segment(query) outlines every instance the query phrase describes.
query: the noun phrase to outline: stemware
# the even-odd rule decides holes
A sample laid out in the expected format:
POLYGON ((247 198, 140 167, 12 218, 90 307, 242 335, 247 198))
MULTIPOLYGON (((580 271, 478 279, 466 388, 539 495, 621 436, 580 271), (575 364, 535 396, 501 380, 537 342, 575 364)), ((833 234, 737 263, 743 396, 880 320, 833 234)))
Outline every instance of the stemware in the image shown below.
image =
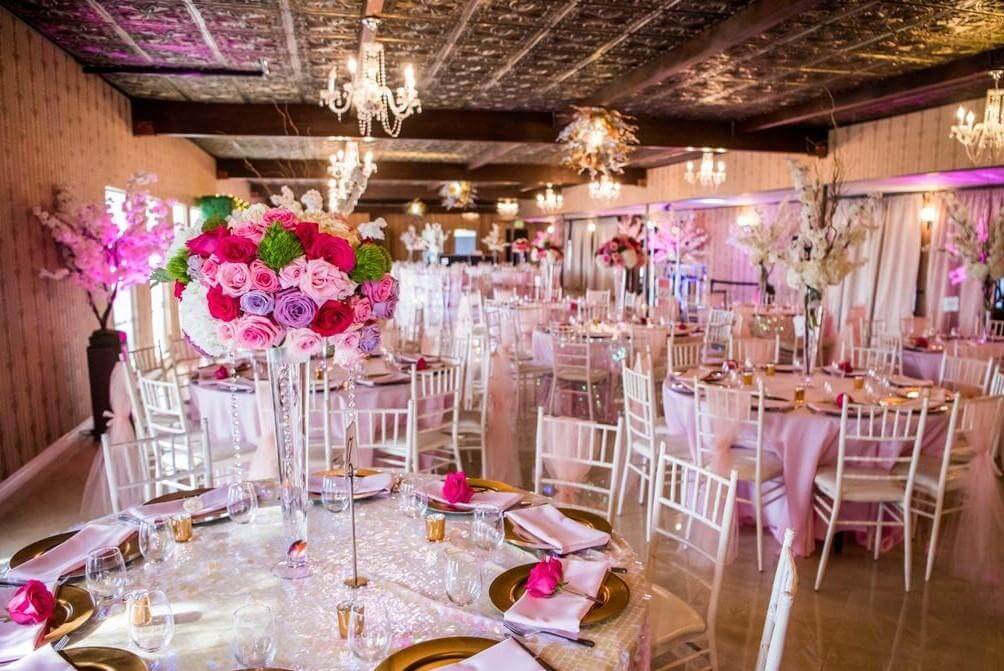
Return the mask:
POLYGON ((145 520, 140 523, 139 532, 139 545, 141 553, 147 562, 157 563, 167 560, 173 555, 176 545, 174 534, 170 519, 166 518, 145 520))
POLYGON ((276 653, 276 636, 274 615, 269 607, 262 604, 253 603, 237 609, 233 614, 232 636, 231 645, 234 656, 239 664, 247 668, 265 667, 272 663, 276 653))
POLYGON ((246 481, 240 481, 230 485, 227 494, 227 509, 230 519, 237 524, 247 524, 253 521, 258 509, 258 499, 253 483, 246 481))
POLYGON ((375 662, 385 657, 390 648, 392 631, 389 617, 386 608, 381 604, 374 602, 369 602, 361 609, 351 609, 348 632, 349 647, 355 657, 364 662, 375 662))
POLYGON ((347 509, 349 501, 349 491, 347 478, 344 476, 337 476, 327 475, 323 477, 321 497, 322 504, 328 512, 338 513, 347 509))
POLYGON ((487 508, 480 508, 474 511, 472 526, 472 540, 477 547, 489 551, 497 549, 504 540, 504 530, 502 514, 498 510, 487 508))
POLYGON ((467 606, 471 604, 481 595, 482 583, 481 567, 476 557, 470 553, 457 549, 453 549, 444 553, 446 563, 445 578, 446 593, 450 601, 459 606, 467 606))
POLYGON ((122 596, 126 582, 126 571, 124 559, 119 548, 115 547, 100 547, 89 552, 85 560, 85 579, 88 590, 97 601, 114 600, 122 596))
POLYGON ((168 598, 161 590, 143 590, 130 593, 127 599, 127 614, 130 638, 134 645, 146 652, 157 652, 171 644, 174 635, 175 623, 173 612, 168 598))

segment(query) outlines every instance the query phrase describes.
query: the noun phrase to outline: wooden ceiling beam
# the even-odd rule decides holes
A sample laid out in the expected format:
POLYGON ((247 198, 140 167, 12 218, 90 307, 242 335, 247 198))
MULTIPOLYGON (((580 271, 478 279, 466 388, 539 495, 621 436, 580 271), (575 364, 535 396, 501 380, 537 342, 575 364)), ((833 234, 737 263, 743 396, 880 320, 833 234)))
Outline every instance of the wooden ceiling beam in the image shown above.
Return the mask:
POLYGON ((820 2, 820 0, 755 0, 743 9, 633 71, 619 77, 587 98, 586 103, 591 105, 608 106, 633 96, 652 86, 657 85, 673 75, 698 64, 732 47, 743 43, 804 12, 820 2))
POLYGON ((747 120, 740 127, 743 132, 756 132, 814 120, 830 122, 830 117, 850 114, 862 110, 887 109, 892 114, 903 104, 926 98, 937 100, 937 95, 984 80, 988 88, 993 84, 987 75, 989 70, 1004 67, 1004 48, 984 52, 936 66, 880 80, 848 91, 840 92, 833 96, 823 95, 805 103, 782 108, 776 111, 747 120))

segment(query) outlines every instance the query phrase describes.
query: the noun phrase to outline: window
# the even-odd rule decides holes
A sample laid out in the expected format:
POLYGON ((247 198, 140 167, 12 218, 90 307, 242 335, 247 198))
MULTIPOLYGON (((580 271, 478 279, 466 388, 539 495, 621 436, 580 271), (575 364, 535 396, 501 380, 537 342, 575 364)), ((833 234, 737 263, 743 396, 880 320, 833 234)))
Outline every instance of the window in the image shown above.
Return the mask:
POLYGON ((474 255, 477 247, 477 235, 476 231, 468 229, 454 229, 454 254, 459 256, 474 255))

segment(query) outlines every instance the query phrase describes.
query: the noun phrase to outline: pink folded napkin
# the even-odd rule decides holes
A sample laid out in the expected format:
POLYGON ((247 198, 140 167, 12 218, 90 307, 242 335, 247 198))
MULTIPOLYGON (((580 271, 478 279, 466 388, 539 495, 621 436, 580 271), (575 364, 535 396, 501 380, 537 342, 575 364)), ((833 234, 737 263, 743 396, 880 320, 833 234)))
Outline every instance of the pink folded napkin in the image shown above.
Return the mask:
MULTIPOLYGON (((504 614, 504 621, 532 628, 536 628, 577 635, 583 617, 587 614, 593 604, 589 599, 559 589, 549 597, 540 598, 524 593, 504 614)), ((611 565, 607 561, 587 561, 569 557, 561 559, 565 585, 569 590, 596 597, 611 565)))
POLYGON ((461 662, 443 667, 439 671, 498 671, 503 668, 507 671, 543 671, 543 667, 525 650, 512 639, 506 639, 461 662))
POLYGON ((363 386, 370 387, 384 385, 401 383, 410 380, 410 375, 403 372, 393 372, 375 376, 360 378, 356 380, 356 384, 363 386))
MULTIPOLYGON (((183 511, 186 498, 170 501, 136 506, 128 510, 129 514, 141 520, 162 519, 183 511)), ((215 512, 226 508, 227 502, 228 486, 215 488, 198 496, 202 506, 193 516, 215 512)))
MULTIPOLYGON (((354 491, 356 496, 372 494, 384 491, 389 491, 393 484, 394 475, 388 472, 382 472, 376 474, 355 478, 354 491)), ((310 475, 308 483, 308 488, 309 492, 317 494, 322 493, 324 476, 320 475, 310 475)))
POLYGON ((519 492, 496 492, 492 491, 476 492, 468 503, 452 503, 442 496, 441 485, 435 484, 426 487, 425 491, 431 499, 454 507, 461 510, 472 510, 480 508, 490 508, 500 511, 504 511, 521 501, 524 495, 519 492))
POLYGON ((102 523, 94 522, 85 526, 69 539, 44 554, 7 571, 6 579, 11 582, 25 582, 31 579, 36 579, 48 583, 83 567, 87 554, 97 548, 118 546, 134 532, 133 527, 125 523, 102 523))
POLYGON ((38 649, 8 666, 4 667, 4 671, 74 671, 75 667, 68 662, 49 645, 47 645, 38 649))
MULTIPOLYGON (((34 650, 39 639, 44 633, 46 622, 35 625, 22 625, 10 620, 0 621, 0 663, 18 659, 30 654, 34 650)), ((0 608, 4 608, 19 588, 14 585, 9 587, 0 587, 0 608)), ((55 588, 55 580, 45 586, 52 592, 55 588)), ((4 667, 8 669, 15 667, 4 667)))
POLYGON ((567 517, 551 504, 507 512, 506 516, 516 525, 542 541, 560 554, 567 554, 589 548, 606 545, 610 539, 610 534, 587 526, 567 517))

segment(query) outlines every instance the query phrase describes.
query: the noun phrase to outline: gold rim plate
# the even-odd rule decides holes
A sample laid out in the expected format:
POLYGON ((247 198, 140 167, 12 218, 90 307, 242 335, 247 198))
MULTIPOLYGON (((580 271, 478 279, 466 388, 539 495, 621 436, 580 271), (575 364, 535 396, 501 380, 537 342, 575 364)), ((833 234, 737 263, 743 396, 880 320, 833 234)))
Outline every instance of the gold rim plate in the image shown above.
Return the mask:
MULTIPOLYGON (((19 566, 34 558, 38 557, 74 536, 78 532, 74 531, 54 535, 36 541, 22 548, 13 554, 8 565, 12 568, 19 566)), ((138 540, 138 532, 134 532, 118 546, 127 565, 141 556, 138 540)), ((76 579, 84 577, 84 568, 82 567, 64 576, 68 579, 76 579)))
MULTIPOLYGON (((144 505, 149 504, 162 503, 200 496, 205 493, 212 491, 212 488, 197 488, 192 490, 171 492, 149 500, 144 505)), ((199 525, 206 524, 227 518, 229 517, 226 507, 222 509, 204 513, 197 513, 192 515, 192 520, 194 525, 199 525)))
MULTIPOLYGON (((620 576, 608 572, 604 581, 597 595, 601 602, 592 606, 582 620, 582 626, 591 626, 607 621, 623 613, 630 601, 630 590, 627 584, 620 576)), ((523 595, 528 574, 535 564, 526 564, 509 569, 496 577, 489 588, 489 598, 499 611, 505 612, 523 595)))
MULTIPOLYGON (((516 525, 506 515, 504 519, 505 539, 509 543, 525 549, 536 550, 552 550, 552 547, 516 525)), ((592 512, 574 508, 561 507, 557 509, 567 517, 588 527, 610 534, 613 530, 612 526, 609 521, 599 515, 592 512)))
POLYGON ((103 647, 64 648, 60 653, 76 669, 83 671, 150 671, 142 658, 129 651, 115 648, 103 647))
POLYGON ((474 637, 445 637, 421 642, 394 653, 388 657, 376 667, 375 671, 423 671, 441 668, 463 661, 496 644, 497 640, 474 637))
POLYGON ((73 585, 63 584, 56 590, 56 608, 48 623, 48 630, 43 639, 43 643, 52 643, 73 632, 81 627, 93 617, 95 610, 94 602, 89 592, 73 585))
MULTIPOLYGON (((477 478, 468 478, 467 481, 470 487, 476 491, 507 492, 522 492, 524 491, 506 483, 500 481, 477 478)), ((456 507, 447 503, 430 499, 428 503, 428 509, 435 512, 454 515, 472 515, 475 509, 471 508, 462 508, 456 507)))

